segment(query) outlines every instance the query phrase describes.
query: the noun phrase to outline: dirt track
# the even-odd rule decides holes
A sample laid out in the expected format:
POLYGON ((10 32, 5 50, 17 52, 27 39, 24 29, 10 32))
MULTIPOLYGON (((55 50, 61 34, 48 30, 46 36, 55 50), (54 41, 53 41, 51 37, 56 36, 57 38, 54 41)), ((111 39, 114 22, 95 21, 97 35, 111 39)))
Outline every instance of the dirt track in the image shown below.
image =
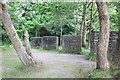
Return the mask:
POLYGON ((90 70, 96 67, 94 66, 96 65, 94 61, 91 61, 85 60, 86 55, 82 55, 70 54, 64 54, 58 53, 54 51, 42 51, 34 49, 32 50, 33 52, 33 56, 36 60, 36 61, 44 63, 41 65, 43 65, 45 70, 44 71, 39 73, 40 75, 41 73, 41 77, 60 78, 75 78, 84 77, 83 75, 87 73, 90 70))

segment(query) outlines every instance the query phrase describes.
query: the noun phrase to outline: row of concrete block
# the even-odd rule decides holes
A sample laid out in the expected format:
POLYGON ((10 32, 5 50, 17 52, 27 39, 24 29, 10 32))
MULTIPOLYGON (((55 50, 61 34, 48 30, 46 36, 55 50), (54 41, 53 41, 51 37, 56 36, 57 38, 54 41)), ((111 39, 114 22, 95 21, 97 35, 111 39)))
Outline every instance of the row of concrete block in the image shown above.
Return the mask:
MULTIPOLYGON (((43 37, 34 37, 30 38, 32 39, 32 46, 37 46, 41 47, 45 49, 57 49, 58 47, 59 42, 60 42, 57 36, 45 36, 43 37)), ((79 52, 81 51, 80 36, 78 35, 63 35, 62 42, 62 49, 66 51, 75 52, 79 52)), ((117 42, 118 32, 110 32, 110 36, 109 45, 108 53, 110 56, 114 54, 115 52, 116 54, 116 47, 117 43, 116 45, 117 42)), ((92 32, 91 37, 90 44, 91 42, 90 49, 90 53, 97 53, 97 44, 98 40, 99 32, 92 32)))
MULTIPOLYGON (((58 47, 59 42, 60 42, 57 36, 44 36, 42 37, 33 37, 31 38, 31 42, 32 46, 39 47, 41 47, 45 49, 57 49, 58 47)), ((64 35, 62 41, 62 49, 66 51, 79 52, 81 51, 80 44, 80 36, 78 35, 64 35)))

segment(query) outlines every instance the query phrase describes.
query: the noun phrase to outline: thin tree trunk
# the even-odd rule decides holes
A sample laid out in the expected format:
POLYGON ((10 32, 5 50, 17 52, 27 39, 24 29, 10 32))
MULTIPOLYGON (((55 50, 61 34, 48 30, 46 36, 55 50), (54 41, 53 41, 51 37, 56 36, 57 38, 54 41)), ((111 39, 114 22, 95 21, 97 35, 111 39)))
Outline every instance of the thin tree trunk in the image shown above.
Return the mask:
POLYGON ((26 50, 27 54, 32 57, 32 52, 31 47, 29 41, 29 35, 27 30, 25 30, 24 35, 24 39, 26 50))
POLYGON ((83 33, 82 33, 82 47, 85 47, 86 48, 86 35, 87 35, 87 25, 86 25, 88 23, 86 22, 86 9, 89 8, 90 5, 91 5, 91 3, 93 3, 93 2, 91 2, 89 4, 87 2, 86 5, 84 6, 86 8, 84 9, 84 22, 83 25, 85 26, 83 27, 83 33), (88 4, 88 5, 87 4, 88 4))
POLYGON ((93 5, 94 5, 92 1, 91 11, 90 16, 90 23, 88 36, 88 49, 90 49, 90 44, 91 40, 90 42, 91 38, 90 40, 91 36, 92 24, 93 15, 92 17, 93 14, 93 5))
POLYGON ((86 29, 87 31, 86 20, 85 18, 84 25, 82 35, 82 47, 85 47, 86 49, 86 36, 87 32, 86 29))
POLYGON ((108 49, 109 39, 110 27, 109 20, 108 9, 107 11, 108 7, 107 9, 107 3, 102 0, 97 0, 96 4, 97 4, 99 16, 100 30, 98 43, 97 50, 97 69, 99 69, 104 70, 109 68, 109 64, 107 58, 107 53, 108 49))
MULTIPOLYGON (((82 49, 82 40, 83 27, 85 19, 86 14, 86 10, 87 4, 89 2, 85 2, 83 6, 83 10, 82 17, 82 22, 80 28, 80 41, 81 39, 80 43, 81 45, 80 45, 82 49)), ((82 50, 81 49, 81 51, 82 51, 82 50)))
POLYGON ((36 26, 36 31, 35 36, 38 37, 38 31, 36 26))
POLYGON ((62 44, 63 36, 62 32, 63 34, 62 30, 63 32, 62 25, 61 27, 60 38, 60 47, 62 44))
POLYGON ((5 31, 6 29, 7 34, 11 41, 19 57, 19 58, 24 65, 29 66, 34 64, 34 61, 31 56, 28 55, 25 49, 22 44, 22 43, 19 38, 17 33, 13 25, 10 17, 8 12, 6 8, 6 5, 4 3, 0 3, 2 6, 2 17, 3 15, 2 19, 4 24, 5 31))

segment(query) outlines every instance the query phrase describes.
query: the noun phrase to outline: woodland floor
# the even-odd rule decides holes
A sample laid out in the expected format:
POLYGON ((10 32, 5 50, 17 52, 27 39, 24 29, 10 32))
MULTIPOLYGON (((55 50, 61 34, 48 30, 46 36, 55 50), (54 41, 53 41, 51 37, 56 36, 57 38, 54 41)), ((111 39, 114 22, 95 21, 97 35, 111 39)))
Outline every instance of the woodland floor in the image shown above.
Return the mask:
POLYGON ((95 63, 94 61, 90 61, 85 59, 86 57, 86 55, 70 54, 65 54, 59 53, 56 51, 48 51, 44 50, 32 49, 34 59, 37 61, 37 65, 36 65, 32 67, 25 67, 22 65, 15 52, 13 49, 9 50, 9 52, 6 48, 6 50, 3 50, 2 55, 2 65, 0 65, 0 72, 2 72, 2 76, 4 77, 21 78, 81 78, 86 77, 86 73, 92 69, 94 69, 96 64, 95 63), (1 70, 1 66, 3 67, 1 70))

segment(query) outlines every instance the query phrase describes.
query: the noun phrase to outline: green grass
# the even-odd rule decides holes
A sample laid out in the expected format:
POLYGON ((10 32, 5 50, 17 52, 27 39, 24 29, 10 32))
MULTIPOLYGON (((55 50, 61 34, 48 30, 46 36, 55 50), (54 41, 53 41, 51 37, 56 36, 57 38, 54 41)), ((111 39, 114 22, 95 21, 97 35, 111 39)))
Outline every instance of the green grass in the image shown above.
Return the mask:
POLYGON ((95 69, 88 72, 88 77, 91 78, 120 78, 120 69, 115 69, 115 66, 114 68, 112 67, 108 68, 110 69, 104 70, 95 69))
POLYGON ((48 49, 44 49, 40 47, 32 47, 33 49, 37 49, 41 51, 50 51, 48 52, 57 51, 58 53, 71 54, 78 54, 83 55, 87 53, 88 51, 89 53, 89 50, 84 48, 82 48, 83 50, 83 52, 68 51, 62 50, 62 47, 60 45, 59 48, 55 50, 54 48, 54 50, 48 49))
POLYGON ((50 52, 55 51, 59 50, 57 49, 58 50, 52 49, 54 50, 48 49, 44 49, 41 47, 33 47, 32 45, 32 49, 37 49, 41 51, 52 51, 50 52))
POLYGON ((111 78, 110 73, 110 71, 108 70, 102 71, 104 70, 93 69, 95 70, 90 71, 88 75, 89 78, 111 78))
POLYGON ((90 50, 86 48, 82 48, 82 51, 86 53, 90 53, 90 50))
MULTIPOLYGON (((14 76, 20 75, 19 74, 24 72, 25 73, 24 71, 27 67, 22 64, 18 65, 20 64, 15 64, 18 66, 14 67, 13 65, 14 69, 11 68, 11 70, 3 72, 3 76, 5 77, 14 76)), ((11 64, 11 66, 12 66, 12 65, 11 64)))
POLYGON ((77 52, 73 51, 68 51, 62 50, 62 46, 59 46, 59 48, 55 50, 54 48, 54 50, 48 49, 44 49, 41 47, 34 47, 32 46, 33 49, 37 49, 43 51, 57 51, 58 53, 71 54, 78 54, 83 55, 90 52, 90 50, 86 48, 82 48, 82 52, 79 52, 75 51, 77 52))
POLYGON ((16 65, 20 65, 21 63, 18 57, 16 52, 15 51, 13 47, 8 48, 10 47, 5 47, 3 48, 2 61, 2 65, 6 67, 15 67, 16 65))
MULTIPOLYGON (((3 57, 3 64, 2 62, 3 67, 9 68, 9 70, 5 70, 3 73, 3 76, 6 77, 15 77, 24 78, 22 77, 26 78, 30 78, 43 77, 43 78, 46 77, 46 78, 51 76, 50 74, 50 76, 46 75, 37 76, 34 74, 32 73, 40 72, 42 70, 46 69, 48 69, 51 65, 46 66, 44 69, 41 68, 41 65, 39 68, 33 67, 35 68, 30 68, 23 65, 16 54, 16 53, 13 47, 11 46, 4 46, 2 47, 3 51, 3 54, 4 52, 3 57)), ((77 65, 69 64, 59 64, 59 66, 67 68, 71 68, 76 66, 77 65)), ((37 49, 43 51, 57 51, 61 49, 53 50, 48 50, 38 47, 33 47, 31 48, 37 49)), ((53 77, 60 77, 63 75, 59 75, 55 74, 57 75, 52 76, 53 77)), ((84 54, 84 52, 80 52, 82 53, 78 53, 80 54, 84 54)), ((69 52, 68 54, 70 54, 69 52)), ((73 54, 75 54, 74 52, 73 54)), ((87 50, 86 51, 87 53, 87 50)))
POLYGON ((96 55, 92 54, 89 54, 86 58, 87 60, 96 61, 96 55))
POLYGON ((2 66, 5 67, 5 71, 3 71, 3 76, 6 77, 15 76, 19 74, 25 70, 26 68, 27 67, 23 65, 19 59, 17 55, 16 55, 12 53, 16 53, 13 47, 11 46, 6 45, 1 47, 3 51, 1 52, 3 53, 2 56, 2 66))
POLYGON ((90 52, 90 50, 85 48, 82 48, 82 52, 69 51, 62 50, 61 46, 57 51, 60 53, 71 54, 78 54, 83 55, 90 52))
MULTIPOLYGON (((87 60, 96 61, 97 61, 96 57, 97 56, 93 54, 89 54, 86 58, 87 60)), ((112 56, 108 56, 108 60, 111 61, 112 61, 113 57, 112 56)))
POLYGON ((77 54, 84 55, 86 53, 84 52, 79 52, 75 51, 77 52, 73 51, 69 51, 61 50, 57 50, 57 52, 67 54, 77 54))
POLYGON ((6 78, 13 77, 14 78, 18 77, 16 78, 33 78, 40 77, 33 74, 34 73, 35 73, 39 71, 39 72, 42 71, 42 66, 40 65, 41 66, 37 66, 41 63, 37 63, 37 65, 28 67, 23 65, 21 61, 19 59, 13 47, 11 46, 4 46, 2 47, 3 51, 2 57, 3 59, 2 60, 2 64, 0 64, 4 67, 4 71, 2 72, 2 76, 6 78))
POLYGON ((13 50, 13 46, 11 45, 2 45, 4 46, 0 46, 0 49, 5 50, 3 51, 8 50, 13 50))

